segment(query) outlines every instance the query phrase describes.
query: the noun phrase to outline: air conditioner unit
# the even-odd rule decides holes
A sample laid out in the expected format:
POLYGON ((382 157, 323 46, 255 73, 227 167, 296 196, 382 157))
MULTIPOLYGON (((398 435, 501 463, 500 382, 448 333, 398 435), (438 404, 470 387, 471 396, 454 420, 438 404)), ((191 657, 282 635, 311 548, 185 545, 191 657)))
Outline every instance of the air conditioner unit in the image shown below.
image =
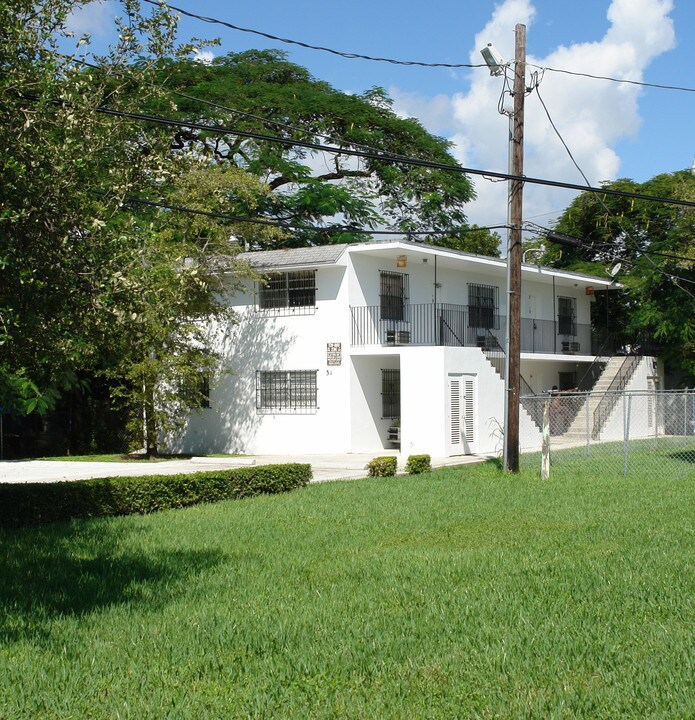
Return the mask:
POLYGON ((410 343, 410 331, 406 330, 392 330, 386 330, 385 336, 387 345, 404 345, 410 343))
POLYGON ((562 352, 570 354, 578 353, 580 350, 580 343, 576 341, 562 341, 562 352))

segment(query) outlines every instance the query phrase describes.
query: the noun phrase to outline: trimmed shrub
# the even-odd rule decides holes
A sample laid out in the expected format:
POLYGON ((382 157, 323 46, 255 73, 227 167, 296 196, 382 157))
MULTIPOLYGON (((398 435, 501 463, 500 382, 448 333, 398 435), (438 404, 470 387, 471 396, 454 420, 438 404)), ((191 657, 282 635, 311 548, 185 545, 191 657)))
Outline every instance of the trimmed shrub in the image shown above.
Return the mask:
POLYGON ((397 457, 393 456, 381 456, 375 458, 368 463, 366 467, 369 477, 388 477, 396 475, 397 463, 397 457))
POLYGON ((406 467, 406 473, 413 475, 431 471, 431 456, 428 454, 422 454, 420 455, 410 455, 407 460, 406 467))
POLYGON ((202 503, 284 492, 307 485, 313 475, 309 464, 290 464, 247 467, 185 474, 127 477, 123 476, 67 482, 0 484, 0 527, 8 528, 85 518, 150 513, 165 509, 180 508, 202 503))

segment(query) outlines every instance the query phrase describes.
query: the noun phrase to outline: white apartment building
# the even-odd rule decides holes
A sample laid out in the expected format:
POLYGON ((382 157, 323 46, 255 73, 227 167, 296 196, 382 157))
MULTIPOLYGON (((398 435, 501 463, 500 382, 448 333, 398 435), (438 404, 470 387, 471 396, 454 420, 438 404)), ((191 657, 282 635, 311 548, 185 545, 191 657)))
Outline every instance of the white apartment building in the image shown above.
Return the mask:
MULTIPOLYGON (((210 382, 210 407, 191 413, 184 430, 172 441, 172 450, 194 453, 228 452, 255 454, 378 453, 388 448, 399 448, 404 455, 426 453, 436 457, 500 451, 503 420, 506 261, 408 241, 387 241, 246 253, 240 257, 263 275, 264 281, 248 282, 244 291, 229 295, 238 319, 232 326, 210 328, 211 343, 228 358, 232 371, 210 382)), ((611 280, 528 264, 522 266, 521 395, 575 388, 596 358, 597 348, 592 348, 591 305, 596 291, 612 290, 611 280)), ((539 446, 539 423, 521 407, 521 449, 539 446)), ((646 389, 651 365, 639 362, 631 372, 628 389, 646 389)))

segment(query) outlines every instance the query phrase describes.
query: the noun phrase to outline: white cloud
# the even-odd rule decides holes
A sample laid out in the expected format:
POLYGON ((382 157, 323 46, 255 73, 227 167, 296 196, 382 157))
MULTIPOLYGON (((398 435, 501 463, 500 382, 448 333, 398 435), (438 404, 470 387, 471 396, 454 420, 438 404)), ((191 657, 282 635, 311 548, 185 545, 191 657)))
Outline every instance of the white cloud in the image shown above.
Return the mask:
MULTIPOLYGON (((554 122, 577 162, 593 185, 619 176, 620 160, 615 150, 618 141, 637 135, 641 122, 639 107, 640 88, 546 71, 538 89, 554 122)), ((651 60, 675 46, 675 35, 670 13, 673 8, 673 0, 613 0, 606 12, 610 26, 603 37, 587 42, 558 47, 545 57, 527 56, 527 85, 536 66, 570 70, 639 81, 651 60)), ((503 85, 502 79, 480 70, 475 72, 469 90, 449 98, 417 98, 395 91, 396 108, 419 117, 433 133, 450 126, 448 135, 456 144, 455 155, 464 166, 506 172, 508 165, 508 119, 496 112, 503 85)), ((525 175, 583 184, 583 180, 554 131, 536 93, 525 98, 525 175)), ((481 62, 479 50, 490 41, 506 60, 513 60, 514 27, 518 22, 527 25, 530 39, 536 11, 531 0, 506 0, 497 6, 489 22, 476 36, 470 56, 472 64, 481 62)), ((468 206, 469 219, 479 224, 498 224, 506 219, 506 183, 493 183, 474 177, 478 199, 468 206)), ((524 218, 544 217, 546 223, 571 202, 572 192, 527 184, 524 199, 524 218)))
POLYGON ((69 15, 66 22, 68 29, 79 36, 88 33, 95 37, 103 37, 113 30, 113 20, 118 15, 116 3, 111 0, 97 0, 77 7, 69 15))
POLYGON ((197 48, 194 52, 194 60, 203 64, 209 65, 215 57, 214 53, 208 50, 202 51, 197 48))

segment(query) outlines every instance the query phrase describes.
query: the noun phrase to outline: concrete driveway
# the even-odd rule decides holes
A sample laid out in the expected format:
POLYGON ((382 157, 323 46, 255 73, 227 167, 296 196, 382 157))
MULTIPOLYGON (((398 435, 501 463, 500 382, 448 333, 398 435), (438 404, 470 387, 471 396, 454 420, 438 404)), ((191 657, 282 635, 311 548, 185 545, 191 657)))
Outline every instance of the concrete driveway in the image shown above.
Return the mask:
MULTIPOLYGON (((156 462, 88 462, 41 460, 0 461, 0 483, 71 481, 91 478, 161 474, 189 473, 224 468, 235 468, 253 465, 279 464, 292 462, 308 463, 312 466, 314 482, 343 479, 356 479, 368 476, 365 465, 379 453, 363 454, 305 455, 292 456, 284 455, 265 455, 222 458, 196 457, 185 460, 168 460, 156 462)), ((445 458, 432 458, 432 466, 439 467, 483 462, 493 456, 486 455, 470 455, 445 458)), ((390 454, 399 456, 399 471, 403 471, 407 458, 385 450, 382 455, 390 454)))

